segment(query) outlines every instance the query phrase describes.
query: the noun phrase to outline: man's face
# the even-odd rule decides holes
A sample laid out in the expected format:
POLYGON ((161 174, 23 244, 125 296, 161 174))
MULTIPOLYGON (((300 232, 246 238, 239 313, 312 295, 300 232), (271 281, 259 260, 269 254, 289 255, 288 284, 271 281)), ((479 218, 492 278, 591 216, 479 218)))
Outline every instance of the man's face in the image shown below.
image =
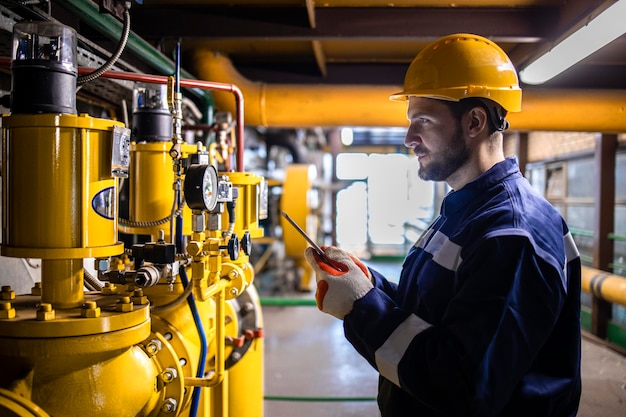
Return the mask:
POLYGON ((407 147, 411 148, 418 159, 419 165, 418 175, 422 180, 445 181, 469 160, 469 150, 465 142, 460 124, 446 104, 440 100, 420 97, 410 97, 407 112, 407 117, 410 123, 404 142, 407 147))

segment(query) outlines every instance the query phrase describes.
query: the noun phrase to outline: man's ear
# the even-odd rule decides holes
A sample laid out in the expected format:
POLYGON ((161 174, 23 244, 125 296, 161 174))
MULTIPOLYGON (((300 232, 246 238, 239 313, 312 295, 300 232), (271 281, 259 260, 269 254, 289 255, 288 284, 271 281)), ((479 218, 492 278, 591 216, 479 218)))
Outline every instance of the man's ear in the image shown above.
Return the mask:
POLYGON ((479 135, 482 131, 488 129, 488 117, 487 113, 484 108, 480 106, 476 106, 465 113, 466 118, 465 123, 466 121, 467 134, 471 137, 475 137, 479 135))

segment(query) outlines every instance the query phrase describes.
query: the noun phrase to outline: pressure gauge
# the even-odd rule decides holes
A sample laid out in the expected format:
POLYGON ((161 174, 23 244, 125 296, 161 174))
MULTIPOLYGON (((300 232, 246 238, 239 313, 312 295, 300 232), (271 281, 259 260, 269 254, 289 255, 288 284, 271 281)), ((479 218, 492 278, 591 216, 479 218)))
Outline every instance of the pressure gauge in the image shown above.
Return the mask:
POLYGON ((218 200, 218 181, 216 169, 211 165, 191 165, 186 172, 184 183, 184 192, 186 203, 191 209, 209 211, 215 210, 218 200))

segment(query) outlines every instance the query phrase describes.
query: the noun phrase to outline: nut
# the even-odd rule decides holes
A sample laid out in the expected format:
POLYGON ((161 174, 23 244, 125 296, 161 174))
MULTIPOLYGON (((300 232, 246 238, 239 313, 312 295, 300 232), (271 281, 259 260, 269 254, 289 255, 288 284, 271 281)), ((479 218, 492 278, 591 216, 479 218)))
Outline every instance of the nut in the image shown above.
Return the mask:
POLYGON ((95 318, 100 317, 101 313, 101 309, 96 305, 98 304, 94 301, 89 301, 84 303, 81 309, 81 317, 88 318, 95 318))
POLYGON ((170 414, 175 412, 177 408, 177 401, 173 398, 169 397, 164 400, 161 406, 161 410, 166 414, 170 414))
POLYGON ((117 288, 115 284, 109 282, 105 282, 104 286, 101 291, 103 293, 101 294, 109 295, 116 294, 117 288))
POLYGON ((156 339, 151 339, 150 341, 146 343, 145 348, 146 352, 151 355, 155 355, 156 354, 161 350, 162 346, 162 344, 160 340, 156 339))
POLYGON ((129 296, 125 296, 117 299, 115 307, 117 312, 129 312, 133 311, 133 304, 129 296))
POLYGON ((1 287, 0 298, 0 299, 5 300, 14 300, 16 296, 15 291, 12 290, 10 286, 6 285, 1 287))
POLYGON ((143 305, 148 304, 148 299, 147 297, 143 295, 143 290, 140 288, 136 289, 135 288, 132 298, 132 302, 135 304, 139 305, 143 305))
POLYGON ((161 373, 161 377, 164 383, 168 383, 171 382, 177 378, 177 370, 174 368, 168 367, 161 373))
POLYGON ((41 296, 42 294, 42 283, 40 282, 35 282, 34 285, 35 286, 31 288, 31 295, 37 296, 41 296))
POLYGON ((15 318, 16 314, 16 310, 12 306, 10 302, 0 302, 0 319, 10 319, 15 318))
POLYGON ((51 304, 47 303, 41 303, 36 314, 36 319, 40 321, 47 321, 54 320, 55 318, 55 310, 53 309, 51 304))

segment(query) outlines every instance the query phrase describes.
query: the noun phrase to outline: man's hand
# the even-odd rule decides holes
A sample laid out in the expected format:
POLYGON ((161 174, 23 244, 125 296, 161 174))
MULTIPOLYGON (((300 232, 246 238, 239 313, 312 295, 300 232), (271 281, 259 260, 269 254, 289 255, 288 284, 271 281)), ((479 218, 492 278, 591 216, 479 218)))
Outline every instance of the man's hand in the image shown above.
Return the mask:
POLYGON ((352 255, 334 246, 324 248, 326 256, 332 261, 333 265, 327 263, 310 247, 305 250, 304 254, 307 261, 315 271, 317 286, 315 297, 319 309, 342 320, 352 309, 354 301, 363 297, 373 286, 369 269, 359 260, 352 255))

